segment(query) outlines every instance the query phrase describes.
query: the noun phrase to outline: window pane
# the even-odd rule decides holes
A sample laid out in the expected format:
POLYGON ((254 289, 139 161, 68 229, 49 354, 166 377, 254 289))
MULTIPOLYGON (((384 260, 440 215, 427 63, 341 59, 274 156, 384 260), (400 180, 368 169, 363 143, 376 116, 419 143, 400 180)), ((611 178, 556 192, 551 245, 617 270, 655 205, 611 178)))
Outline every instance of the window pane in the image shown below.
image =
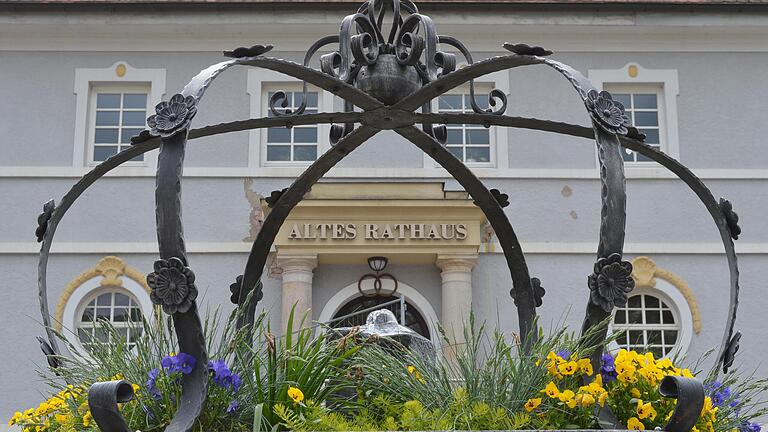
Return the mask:
POLYGON ((314 161, 317 156, 317 147, 313 145, 312 146, 302 145, 298 145, 294 147, 294 161, 314 161))
POLYGON ((632 346, 633 345, 643 346, 647 344, 644 341, 644 332, 641 330, 631 330, 627 333, 629 333, 629 342, 632 346))
POLYGON ((143 129, 137 128, 125 128, 121 130, 121 140, 120 142, 124 144, 130 144, 131 137, 138 135, 142 130, 143 129))
POLYGON ((643 315, 641 310, 629 310, 628 313, 628 319, 629 323, 634 324, 641 324, 643 323, 642 319, 642 315, 643 315))
POLYGON ((97 108, 101 109, 104 108, 109 108, 120 109, 120 94, 99 93, 97 96, 97 108))
POLYGON ((638 130, 646 135, 646 137, 645 142, 649 144, 658 144, 660 143, 659 136, 659 130, 657 129, 642 129, 642 128, 638 130))
POLYGON ((466 147, 466 162, 490 162, 490 149, 487 147, 466 147))
POLYGON ((81 321, 84 322, 93 322, 94 320, 94 313, 93 309, 89 308, 86 308, 83 312, 81 317, 81 321))
POLYGON ((489 144, 489 129, 471 129, 466 131, 466 144, 489 144))
POLYGON ((654 345, 658 345, 662 343, 661 338, 661 331, 657 330, 649 330, 645 333, 647 334, 647 344, 654 345))
POLYGON ((658 308, 659 306, 659 299, 653 296, 649 295, 645 295, 644 297, 645 305, 647 308, 658 308))
POLYGON ((145 123, 145 111, 123 111, 123 126, 143 126, 145 123))
POLYGON ((303 128, 305 127, 300 128, 296 127, 298 128, 294 128, 294 142, 299 143, 317 143, 317 128, 315 127, 303 128))
POLYGON ((644 155, 638 153, 636 156, 638 162, 647 162, 652 161, 652 159, 644 155))
POLYGON ((290 161, 290 146, 284 146, 269 145, 267 148, 267 161, 290 161))
POLYGON ((631 106, 630 95, 625 93, 618 93, 616 94, 612 94, 613 100, 620 102, 626 108, 631 108, 631 106))
POLYGON ((316 108, 318 105, 318 93, 316 92, 309 92, 307 95, 307 106, 308 108, 312 107, 316 108))
POLYGON ((94 146, 94 161, 100 162, 106 160, 117 153, 117 146, 94 146))
POLYGON ((438 107, 440 111, 445 109, 450 110, 462 110, 462 95, 457 95, 453 94, 451 95, 443 95, 439 97, 438 102, 438 107))
POLYGON ((94 138, 94 142, 98 144, 103 143, 118 143, 118 128, 100 128, 95 130, 94 138))
POLYGON ((290 143, 290 139, 291 133, 289 129, 285 128, 268 128, 267 141, 271 143, 290 143))
POLYGON ((141 322, 143 316, 140 309, 135 307, 130 309, 130 320, 133 322, 141 322))
POLYGON ((457 159, 462 160, 463 160, 463 154, 462 147, 458 146, 454 146, 452 147, 447 147, 447 148, 451 154, 452 153, 457 159))
POLYGON ((618 309, 620 310, 617 310, 615 315, 614 322, 616 324, 625 324, 626 322, 626 310, 618 309))
POLYGON ((657 109, 657 96, 654 94, 634 94, 634 109, 657 109))
POLYGON ((635 156, 636 152, 629 150, 624 149, 621 153, 624 161, 627 162, 634 162, 635 160, 635 156))
POLYGON ((677 342, 677 338, 678 332, 674 330, 667 330, 669 331, 664 331, 664 338, 665 344, 669 345, 673 345, 677 342))
MULTIPOLYGON (((475 92, 475 100, 479 108, 484 110, 489 108, 489 99, 488 94, 481 92, 475 92)), ((471 98, 469 94, 465 94, 465 110, 472 112, 471 98)))
POLYGON ((649 324, 660 324, 661 320, 661 318, 660 311, 647 310, 649 311, 646 311, 646 323, 649 324))
POLYGON ((639 127, 642 126, 658 126, 658 112, 635 112, 635 126, 639 127))
POLYGON ((119 126, 119 111, 97 111, 96 116, 96 126, 119 126))
POLYGON ((461 144, 463 143, 462 136, 462 131, 459 129, 447 129, 447 137, 446 144, 461 144))
POLYGON ((114 302, 116 306, 128 306, 129 304, 129 297, 123 294, 119 293, 115 293, 114 302))
POLYGON ((123 108, 130 109, 138 109, 136 108, 146 109, 146 104, 147 94, 124 94, 123 104, 123 108))
POLYGON ((125 322, 129 321, 129 316, 128 309, 123 307, 119 307, 114 309, 114 322, 125 322))
POLYGON ((675 322, 672 312, 668 310, 664 310, 666 311, 663 311, 663 323, 666 324, 674 324, 675 322))

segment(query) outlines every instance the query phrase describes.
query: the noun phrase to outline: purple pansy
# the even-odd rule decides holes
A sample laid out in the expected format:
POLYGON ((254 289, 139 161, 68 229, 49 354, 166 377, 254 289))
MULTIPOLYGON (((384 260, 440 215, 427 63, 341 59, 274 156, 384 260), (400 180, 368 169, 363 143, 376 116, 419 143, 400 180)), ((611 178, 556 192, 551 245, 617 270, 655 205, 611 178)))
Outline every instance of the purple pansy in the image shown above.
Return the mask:
POLYGON ((604 353, 602 356, 600 373, 605 381, 608 382, 615 380, 617 376, 614 359, 610 353, 604 353))
POLYGON ((180 372, 185 375, 189 375, 195 367, 196 363, 196 359, 191 355, 181 352, 174 356, 164 356, 161 361, 162 367, 170 373, 180 372))
POLYGON ((226 389, 231 389, 236 392, 238 391, 242 383, 241 377, 238 374, 231 372, 224 360, 220 359, 220 360, 209 361, 208 368, 212 375, 212 380, 218 385, 226 389))
POLYGON ((226 410, 227 414, 233 414, 239 407, 239 403, 237 400, 233 400, 229 405, 226 410))
POLYGON ((148 391, 153 399, 158 400, 162 398, 162 394, 156 386, 156 383, 160 373, 159 369, 155 368, 148 372, 148 379, 146 383, 146 387, 148 391))
POLYGON ((761 425, 757 423, 751 422, 744 420, 738 428, 738 432, 761 432, 761 425))
POLYGON ((568 350, 567 350, 563 349, 565 350, 561 350, 556 353, 557 355, 558 356, 563 359, 569 359, 572 353, 568 350))

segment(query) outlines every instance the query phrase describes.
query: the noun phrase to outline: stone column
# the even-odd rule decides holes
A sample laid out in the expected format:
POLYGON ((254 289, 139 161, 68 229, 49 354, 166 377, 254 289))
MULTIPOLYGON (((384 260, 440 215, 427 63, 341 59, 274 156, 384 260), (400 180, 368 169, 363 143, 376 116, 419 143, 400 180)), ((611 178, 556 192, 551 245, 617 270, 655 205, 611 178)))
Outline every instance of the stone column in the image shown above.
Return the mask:
POLYGON ((442 287, 442 313, 440 321, 451 341, 460 344, 465 342, 463 335, 463 327, 470 315, 472 299, 472 271, 477 259, 477 254, 471 255, 447 255, 438 255, 436 265, 441 269, 442 287))
MULTIPOLYGON (((298 326, 304 313, 312 308, 312 289, 313 271, 317 265, 317 255, 297 256, 281 256, 278 254, 276 263, 282 270, 281 274, 282 278, 282 315, 281 320, 282 326, 276 334, 281 334, 286 331, 289 316, 292 308, 296 305, 294 315, 294 329, 298 326)), ((312 324, 312 317, 310 312, 304 323, 306 328, 312 324)))

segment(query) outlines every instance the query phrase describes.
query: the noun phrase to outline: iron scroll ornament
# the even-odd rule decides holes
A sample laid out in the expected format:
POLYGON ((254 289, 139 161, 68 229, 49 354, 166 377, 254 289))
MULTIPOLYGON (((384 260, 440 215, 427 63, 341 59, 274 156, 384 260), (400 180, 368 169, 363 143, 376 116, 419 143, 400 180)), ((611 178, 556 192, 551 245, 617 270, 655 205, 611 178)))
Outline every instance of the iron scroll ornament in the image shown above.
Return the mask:
MULTIPOLYGON (((731 300, 729 316, 719 359, 725 359, 723 352, 731 339, 738 301, 738 268, 733 243, 735 218, 713 196, 703 183, 677 161, 635 139, 619 135, 595 116, 594 88, 581 74, 561 63, 533 55, 513 54, 484 60, 455 71, 445 67, 433 77, 427 69, 420 71, 421 87, 392 105, 387 105, 334 76, 294 63, 262 56, 240 57, 213 65, 194 77, 175 100, 167 105, 178 104, 177 119, 167 118, 168 131, 145 131, 135 141, 135 145, 103 162, 82 178, 46 217, 39 263, 38 287, 43 321, 50 328, 46 287, 48 255, 57 226, 76 199, 98 179, 124 162, 159 147, 156 200, 160 258, 167 261, 175 257, 188 267, 181 220, 180 191, 185 146, 188 139, 262 127, 325 123, 361 124, 340 137, 338 144, 320 157, 279 197, 253 245, 238 293, 238 301, 243 312, 241 325, 251 324, 258 296, 251 293, 260 291, 260 281, 268 250, 285 218, 315 182, 348 154, 381 130, 393 130, 433 157, 459 181, 485 213, 498 235, 512 276, 521 332, 524 339, 535 315, 536 297, 519 242, 498 200, 463 163, 451 155, 439 142, 434 124, 476 124, 526 128, 596 139, 599 154, 602 204, 598 260, 623 252, 625 205, 623 166, 620 153, 621 145, 647 156, 671 170, 689 186, 709 210, 723 238, 731 276, 731 300), (592 128, 541 120, 507 116, 500 112, 460 114, 417 113, 413 111, 449 90, 488 73, 523 66, 542 64, 555 69, 573 84, 593 120, 592 128), (230 67, 242 65, 259 67, 284 73, 331 92, 345 100, 347 112, 322 114, 293 113, 288 115, 232 122, 191 130, 192 119, 205 92, 215 78, 230 67), (363 112, 351 112, 350 106, 362 108, 363 112), (174 124, 182 112, 184 121, 174 124)), ((201 370, 183 378, 181 407, 166 430, 175 431, 189 430, 200 412, 206 393, 207 373, 201 370)), ((195 302, 185 311, 176 311, 173 316, 182 350, 197 357, 197 365, 206 364, 205 344, 195 302)), ((590 301, 584 328, 594 326, 606 312, 590 301)), ((55 336, 48 328, 48 338, 54 355, 59 354, 55 336)), ((382 2, 366 2, 374 11, 382 2)), ((335 43, 335 37, 327 37, 322 43, 335 43)), ((610 109, 605 115, 612 118, 610 109)), ((384 38, 377 33, 377 41, 384 38)))

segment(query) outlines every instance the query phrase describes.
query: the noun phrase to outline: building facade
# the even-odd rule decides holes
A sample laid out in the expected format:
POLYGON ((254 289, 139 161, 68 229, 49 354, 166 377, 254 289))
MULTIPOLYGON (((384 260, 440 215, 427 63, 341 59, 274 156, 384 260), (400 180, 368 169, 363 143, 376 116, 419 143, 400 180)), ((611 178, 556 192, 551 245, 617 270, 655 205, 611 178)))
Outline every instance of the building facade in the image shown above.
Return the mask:
MULTIPOLYGON (((300 62, 312 41, 337 32, 340 19, 358 7, 352 2, 89 2, 72 1, 0 3, 0 276, 2 330, 0 418, 35 403, 44 387, 34 370, 45 362, 34 337, 43 334, 38 315, 35 220, 45 200, 61 198, 76 180, 95 165, 128 146, 156 103, 178 92, 198 71, 221 59, 221 50, 262 42, 276 45, 272 55, 300 62)), ((744 335, 737 362, 765 377, 768 369, 758 361, 768 354, 760 322, 768 303, 761 291, 768 274, 768 155, 761 130, 768 98, 768 10, 753 2, 428 2, 419 5, 435 22, 440 33, 460 37, 478 59, 504 53, 502 42, 523 42, 544 46, 623 102, 635 126, 647 135, 647 141, 689 166, 718 195, 733 201, 744 233, 737 243, 742 285, 737 327, 744 335)), ((510 279, 503 254, 481 211, 449 175, 413 145, 385 130, 350 155, 304 198, 279 234, 264 277, 264 298, 259 304, 274 325, 282 327, 293 304, 320 323, 384 302, 399 312, 403 295, 406 323, 439 343, 437 322, 452 332, 474 311, 479 319, 511 336, 517 329, 510 279), (368 257, 387 257, 381 292, 374 291, 368 257)), ((456 126, 448 128, 447 147, 488 185, 509 195, 508 215, 519 236, 532 273, 546 289, 539 321, 546 329, 564 323, 578 331, 588 297, 586 278, 594 263, 599 229, 600 187, 594 141, 527 130, 456 126)), ((637 287, 627 307, 616 312, 613 328, 628 330, 616 346, 649 347, 659 355, 686 355, 691 362, 719 344, 727 317, 729 276, 721 242, 707 211, 681 181, 656 164, 627 151, 627 232, 625 256, 633 261, 637 287)), ((97 183, 75 204, 59 228, 49 270, 49 301, 54 321, 76 347, 84 347, 101 337, 93 323, 97 318, 110 319, 132 341, 131 322, 154 315, 144 279, 158 255, 154 219, 155 150, 117 169, 97 183)), ((284 187, 330 146, 328 125, 238 132, 190 141, 185 165, 183 202, 186 239, 204 311, 220 305, 230 311, 229 285, 241 274, 251 245, 269 208, 264 199, 284 187)), ((589 119, 570 85, 554 72, 530 67, 490 74, 477 82, 479 103, 487 104, 490 89, 499 89, 509 96, 508 114, 587 124, 589 119)), ((301 83, 272 71, 240 68, 215 81, 194 122, 194 126, 268 116, 268 100, 275 91, 287 91, 287 109, 302 104, 301 83)), ((461 87, 432 102, 434 111, 459 112, 469 109, 468 88, 461 87)), ((343 104, 328 93, 311 87, 306 97, 308 112, 342 110, 343 104)))

